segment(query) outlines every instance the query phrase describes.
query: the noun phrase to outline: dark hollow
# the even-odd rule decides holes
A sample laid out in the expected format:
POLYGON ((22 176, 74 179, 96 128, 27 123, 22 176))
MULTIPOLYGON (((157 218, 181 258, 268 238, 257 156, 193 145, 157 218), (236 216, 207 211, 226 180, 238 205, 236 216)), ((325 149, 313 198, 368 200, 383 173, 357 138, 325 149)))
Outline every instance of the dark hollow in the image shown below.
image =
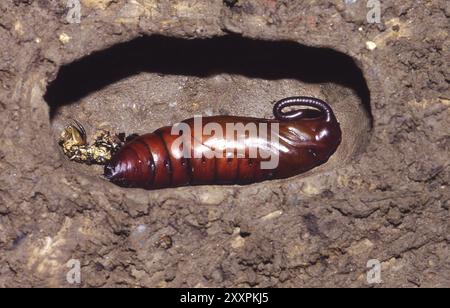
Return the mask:
POLYGON ((259 78, 268 80, 283 79, 295 79, 309 83, 323 83, 330 82, 354 89, 367 112, 371 117, 370 100, 370 93, 362 72, 353 59, 347 55, 332 49, 310 47, 289 41, 271 41, 255 40, 232 35, 206 39, 186 39, 158 36, 147 36, 134 39, 91 54, 67 65, 61 67, 55 80, 49 84, 44 98, 50 107, 51 120, 60 107, 77 101, 91 93, 99 90, 108 85, 130 76, 144 72, 163 74, 205 77, 211 75, 222 73, 241 75, 252 78, 259 78))

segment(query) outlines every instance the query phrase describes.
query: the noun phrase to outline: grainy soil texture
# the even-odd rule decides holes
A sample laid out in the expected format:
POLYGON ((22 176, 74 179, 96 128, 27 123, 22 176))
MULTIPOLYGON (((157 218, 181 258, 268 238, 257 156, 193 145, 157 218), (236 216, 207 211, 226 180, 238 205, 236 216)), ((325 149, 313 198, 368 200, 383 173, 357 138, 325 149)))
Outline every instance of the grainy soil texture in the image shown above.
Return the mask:
POLYGON ((327 1, 249 0, 228 1, 214 0, 77 0, 71 1, 27 0, 0 1, 0 287, 331 287, 450 287, 450 201, 449 32, 450 1, 396 1, 332 0, 327 1), (65 157, 57 141, 62 130, 74 118, 85 126, 89 137, 100 127, 116 132, 145 133, 196 115, 235 115, 271 118, 273 101, 293 95, 313 95, 329 102, 341 123, 343 134, 341 147, 328 163, 301 176, 245 186, 196 186, 147 191, 117 187, 101 177, 102 167, 78 164, 65 157), (79 285, 66 277, 77 260, 82 268, 79 285), (381 266, 381 282, 370 270, 376 259, 381 266))

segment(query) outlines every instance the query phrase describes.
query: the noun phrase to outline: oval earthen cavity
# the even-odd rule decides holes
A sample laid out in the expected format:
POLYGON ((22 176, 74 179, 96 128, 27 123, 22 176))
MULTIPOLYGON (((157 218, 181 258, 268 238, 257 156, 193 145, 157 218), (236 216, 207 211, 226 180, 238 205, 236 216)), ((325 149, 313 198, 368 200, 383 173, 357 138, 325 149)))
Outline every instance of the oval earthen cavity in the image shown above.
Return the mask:
MULTIPOLYGON (((150 36, 137 39, 99 51, 61 67, 56 78, 48 87, 45 99, 49 105, 55 141, 64 127, 74 118, 87 128, 88 135, 92 135, 97 129, 102 128, 117 132, 135 133, 142 134, 196 115, 237 115, 272 118, 272 104, 283 97, 302 95, 313 96, 326 100, 332 107, 341 125, 343 136, 341 145, 328 163, 307 174, 316 174, 345 165, 364 150, 370 135, 371 122, 370 103, 370 94, 361 71, 351 57, 331 49, 310 47, 287 41, 263 41, 231 36, 216 38, 190 40, 157 36, 150 36)), ((61 153, 61 159, 70 172, 80 172, 99 175, 102 169, 72 164, 61 153)))

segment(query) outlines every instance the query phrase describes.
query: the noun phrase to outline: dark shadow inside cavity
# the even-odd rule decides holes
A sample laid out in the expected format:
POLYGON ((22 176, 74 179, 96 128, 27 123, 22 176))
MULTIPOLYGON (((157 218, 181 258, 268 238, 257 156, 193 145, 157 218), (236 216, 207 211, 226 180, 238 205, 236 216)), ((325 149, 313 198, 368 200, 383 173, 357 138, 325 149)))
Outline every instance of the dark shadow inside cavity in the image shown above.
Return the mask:
POLYGON ((331 49, 310 47, 289 41, 270 41, 256 40, 235 36, 227 36, 208 39, 185 39, 160 36, 148 36, 138 38, 91 54, 67 65, 61 67, 55 80, 50 83, 44 97, 50 108, 50 118, 54 117, 60 107, 73 103, 90 94, 127 77, 144 72, 164 74, 205 77, 221 73, 233 74, 269 80, 282 79, 295 79, 308 83, 334 83, 354 89, 367 112, 371 117, 370 93, 361 70, 350 56, 331 49))

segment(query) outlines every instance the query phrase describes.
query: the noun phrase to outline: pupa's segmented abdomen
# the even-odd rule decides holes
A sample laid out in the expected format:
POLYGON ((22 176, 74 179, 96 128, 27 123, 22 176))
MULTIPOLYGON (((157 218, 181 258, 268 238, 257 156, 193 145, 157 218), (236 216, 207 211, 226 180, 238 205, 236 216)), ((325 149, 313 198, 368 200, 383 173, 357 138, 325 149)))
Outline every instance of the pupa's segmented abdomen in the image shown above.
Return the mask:
POLYGON ((105 167, 105 176, 113 182, 121 186, 151 189, 192 185, 215 184, 248 184, 273 179, 287 178, 307 171, 326 162, 339 146, 341 139, 341 130, 332 110, 328 104, 318 99, 306 97, 294 97, 281 100, 274 107, 275 120, 229 116, 202 117, 201 132, 196 132, 195 118, 183 121, 189 132, 189 136, 172 134, 172 127, 163 127, 152 133, 139 136, 127 143, 116 153, 105 167), (245 130, 237 133, 231 139, 227 133, 228 126, 241 123, 243 128, 254 127, 266 127, 266 134, 252 134, 245 130), (222 130, 223 134, 205 134, 204 128, 212 124, 222 130), (278 162, 273 168, 262 167, 271 159, 278 162), (310 107, 284 112, 286 107, 310 107), (260 154, 265 151, 273 155, 269 159, 260 154), (190 142, 179 143, 181 137, 187 138, 190 142), (212 152, 216 155, 205 155, 212 152), (257 154, 250 157, 250 153, 257 154))

